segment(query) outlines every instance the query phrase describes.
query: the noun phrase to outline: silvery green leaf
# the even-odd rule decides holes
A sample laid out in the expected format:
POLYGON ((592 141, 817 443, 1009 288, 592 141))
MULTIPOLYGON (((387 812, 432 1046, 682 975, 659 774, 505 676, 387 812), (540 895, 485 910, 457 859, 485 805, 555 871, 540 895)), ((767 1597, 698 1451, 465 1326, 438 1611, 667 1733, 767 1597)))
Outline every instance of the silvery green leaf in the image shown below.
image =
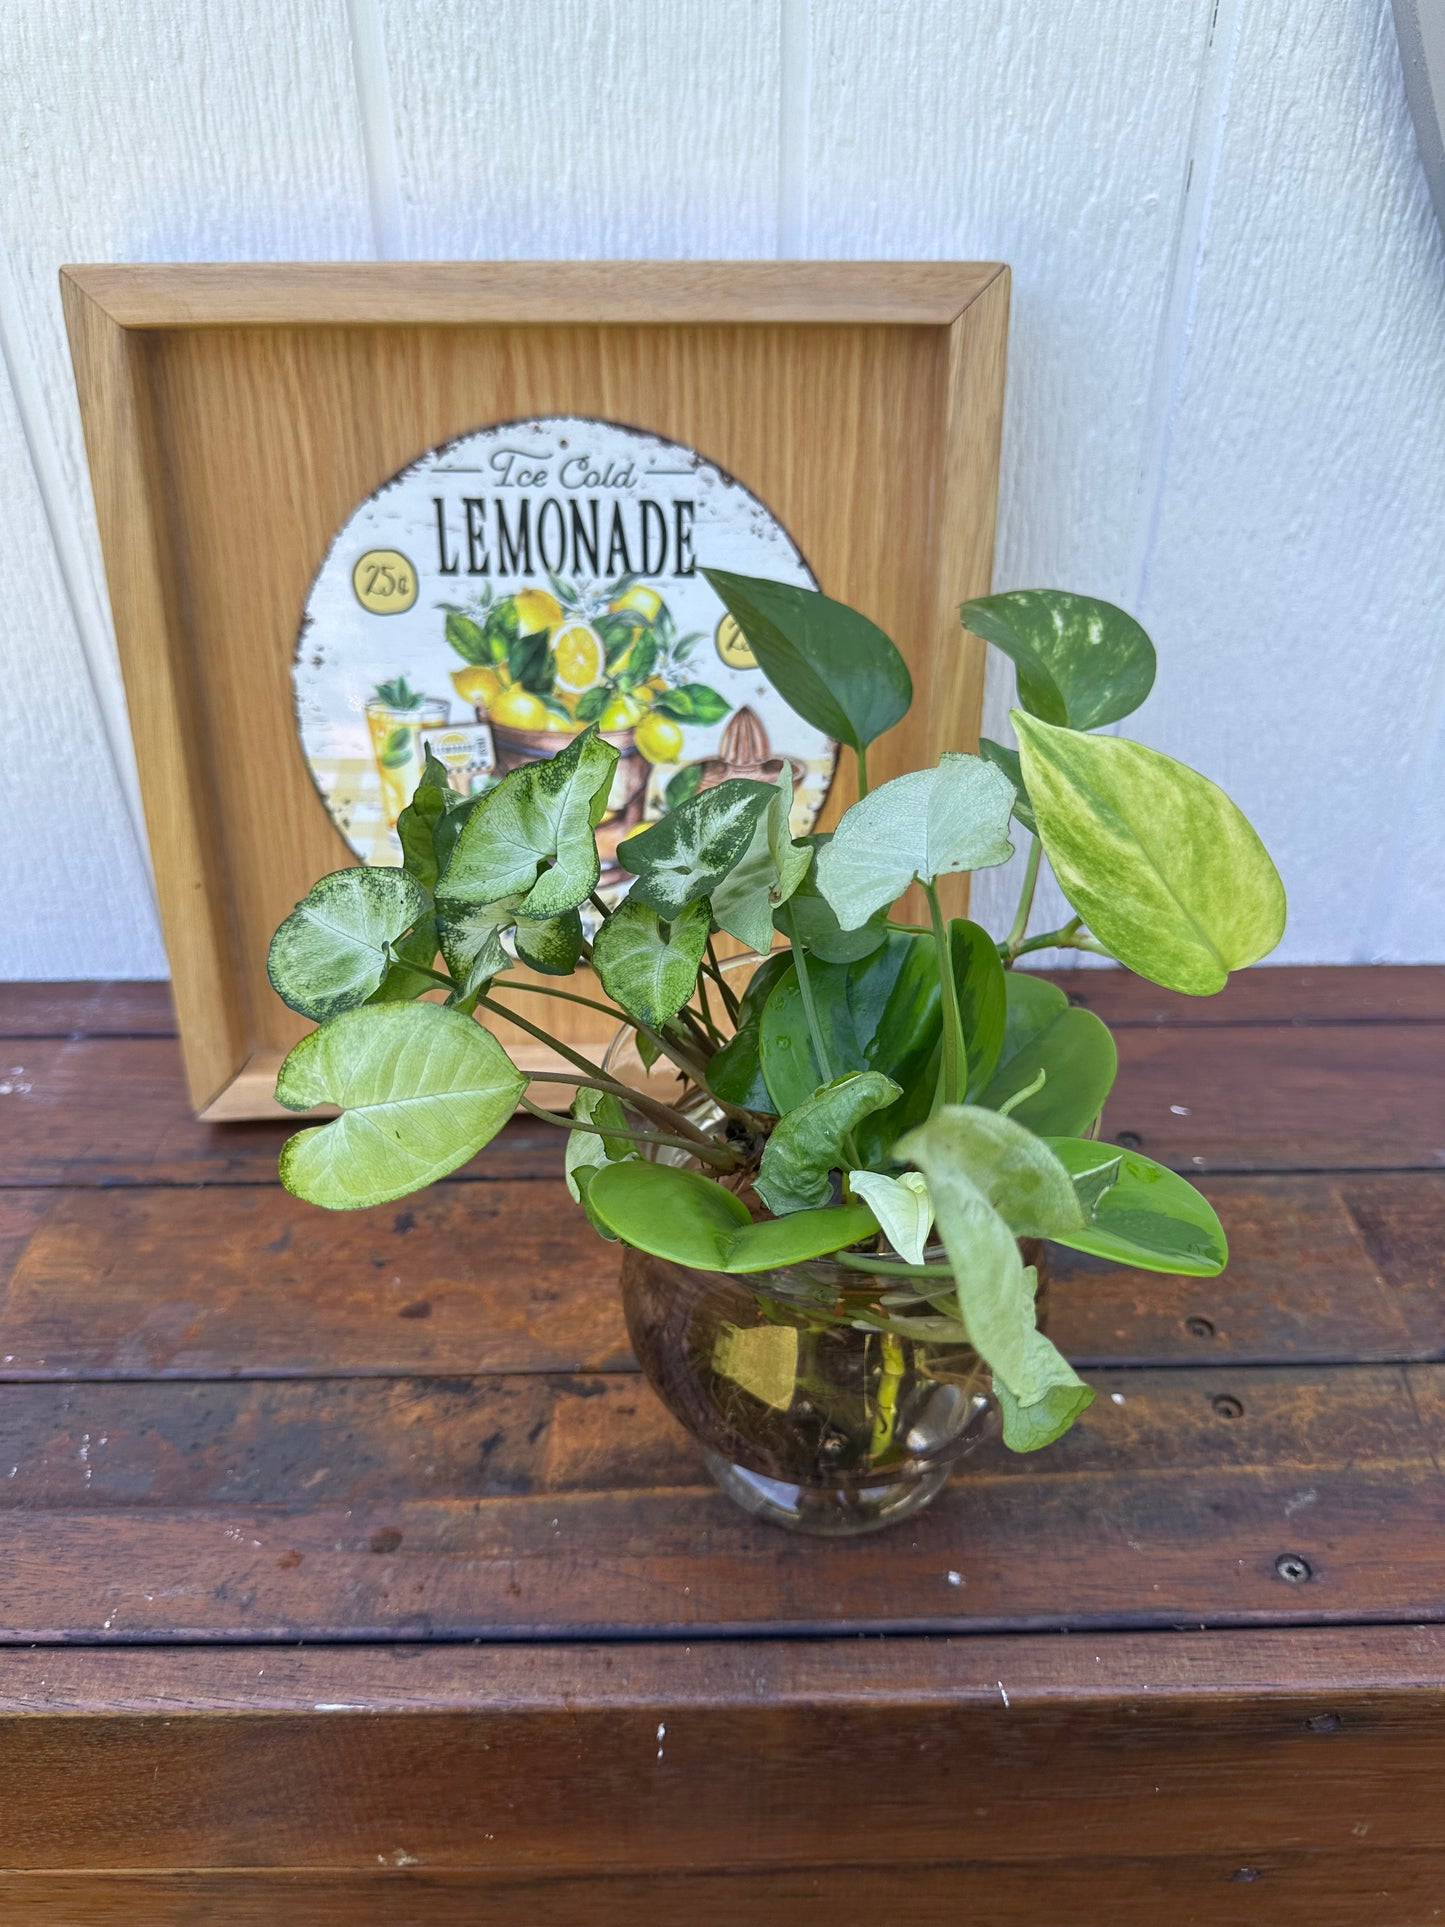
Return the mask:
POLYGON ((384 1004, 344 1012, 301 1040, 284 1061, 277 1081, 276 1098, 291 1109, 304 1111, 324 1102, 341 1106, 342 1115, 330 1123, 298 1133, 283 1146, 279 1174, 289 1191, 332 1210, 359 1208, 387 1202, 425 1186, 467 1162, 505 1123, 527 1082, 492 1035, 468 1017, 436 1004, 384 1004))
POLYGON ((436 891, 443 915, 455 915, 454 905, 492 903, 506 896, 520 895, 522 914, 539 919, 561 914, 583 902, 598 882, 601 867, 593 831, 604 813, 619 752, 589 728, 553 759, 527 763, 511 772, 469 812, 436 891))
POLYGON ((928 882, 942 874, 999 865, 1013 853, 1007 832, 1015 797, 1014 787, 1000 770, 976 756, 946 752, 935 769, 912 772, 880 786, 847 810, 818 859, 818 886, 845 930, 859 927, 874 912, 896 900, 915 878, 928 882))
POLYGON ((706 945, 711 919, 706 901, 688 906, 667 925, 650 906, 629 897, 601 925, 594 940, 593 964, 607 994, 633 1017, 655 1029, 676 1014, 691 994, 706 945))
POLYGON ((662 917, 672 917, 709 894, 746 854, 756 826, 774 797, 772 785, 736 777, 695 795, 647 829, 628 838, 618 849, 618 861, 637 878, 628 899, 651 906, 662 917))
POLYGON ((584 945, 584 934, 579 912, 575 908, 555 917, 539 921, 518 917, 514 937, 518 958, 543 974, 564 976, 572 974, 580 960, 584 945))
POLYGON ((1055 590, 1028 590, 1003 593, 962 604, 962 626, 1000 648, 1016 665, 1020 701, 1026 710, 1048 723, 1089 731, 1121 718, 1138 708, 1152 689, 1156 667, 1155 649, 1143 628, 1121 608, 1096 598, 1055 590))
POLYGON ((858 928, 843 931, 831 906, 818 889, 816 856, 831 840, 831 833, 811 833, 805 840, 815 853, 815 861, 787 903, 775 915, 773 924, 792 940, 794 933, 809 955, 825 963, 850 963, 869 955, 883 944, 887 935, 886 909, 881 909, 858 928))
POLYGON ((338 871, 320 879, 278 928, 269 947, 267 970, 275 991, 289 1007, 318 1022, 364 1003, 379 987, 390 966, 389 945, 426 915, 432 906, 429 894, 415 879, 398 869, 361 867, 338 871))
POLYGON ((910 1171, 897 1178, 870 1171, 856 1170, 848 1174, 852 1193, 871 1209, 889 1243, 905 1263, 922 1265, 934 1214, 926 1180, 921 1172, 910 1171))
POLYGON ((1024 1264, 1015 1238, 1020 1231, 1040 1231, 1051 1222, 1077 1223, 1083 1216, 1067 1172, 1044 1146, 1038 1146, 1052 1169, 1019 1142, 1031 1136, 1009 1120, 969 1107, 945 1107, 894 1148, 924 1171, 957 1286, 960 1313, 972 1343, 991 1371, 997 1391, 1008 1394, 1017 1411, 1011 1420, 1005 1403, 1006 1442, 1027 1450, 1056 1436, 1089 1401, 1070 1367, 1036 1328, 1036 1273, 1024 1264), (978 1120, 988 1118, 992 1123, 976 1129, 978 1120), (1069 1408, 1060 1424, 1060 1406, 1069 1408))
POLYGON ((1042 1381, 1043 1389, 1026 1404, 1017 1399, 996 1373, 993 1377, 993 1389, 1002 1412, 1004 1445, 1019 1453, 1037 1450, 1058 1440, 1094 1401, 1097 1394, 1075 1372, 1044 1334, 1035 1331, 1032 1340, 1032 1374, 1035 1382, 1042 1381))
POLYGON ((1230 797, 1205 777, 1164 754, 1128 740, 1056 728, 1015 710, 1022 766, 1046 853, 1063 893, 1097 938, 1120 961, 1151 981, 1188 994, 1208 995, 1222 988, 1230 971, 1256 961, 1274 948, 1283 933, 1286 913, 1284 886, 1259 837, 1230 797))
POLYGON ((472 904, 442 900, 438 922, 439 944, 448 969, 464 997, 471 994, 510 966, 511 960, 501 940, 503 931, 516 923, 521 894, 516 893, 491 904, 472 904))
POLYGON ((902 1094, 899 1084, 877 1071, 851 1073, 821 1087, 798 1106, 780 1118, 765 1146, 755 1189, 770 1211, 780 1216, 826 1203, 830 1192, 830 1173, 843 1163, 844 1141, 861 1119, 893 1103, 902 1094))
POLYGON ((766 954, 772 947, 775 912, 793 896, 805 878, 813 859, 810 845, 792 841, 790 830, 793 789, 792 766, 785 761, 766 811, 754 828, 751 842, 739 862, 710 892, 714 922, 757 953, 766 954))

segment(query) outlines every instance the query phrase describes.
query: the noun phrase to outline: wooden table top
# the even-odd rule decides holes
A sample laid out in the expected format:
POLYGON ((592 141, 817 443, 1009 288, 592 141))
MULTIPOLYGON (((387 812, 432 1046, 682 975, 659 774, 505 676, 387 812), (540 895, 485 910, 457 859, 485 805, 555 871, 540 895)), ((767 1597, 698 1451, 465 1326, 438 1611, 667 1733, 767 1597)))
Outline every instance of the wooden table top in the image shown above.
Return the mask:
POLYGON ((560 1189, 560 1131, 520 1122, 457 1177, 403 1204, 333 1217, 288 1198, 274 1174, 285 1125, 203 1126, 188 1114, 164 985, 0 986, 0 1785, 0 1861, 6 1921, 476 1921, 737 1921, 950 1921, 987 1892, 989 1922, 1191 1921, 1350 1922, 1385 1897, 1392 1927, 1445 1914, 1445 969, 1273 969, 1196 1004, 1110 971, 1058 977, 1116 1029, 1122 1069, 1104 1128, 1199 1182, 1224 1219, 1234 1260, 1218 1281, 1157 1276, 1057 1253, 1050 1332, 1102 1395, 1061 1444, 1026 1460, 986 1445, 929 1512, 857 1543, 801 1540, 749 1519, 710 1486, 695 1449, 635 1374, 621 1321, 615 1260, 560 1189))

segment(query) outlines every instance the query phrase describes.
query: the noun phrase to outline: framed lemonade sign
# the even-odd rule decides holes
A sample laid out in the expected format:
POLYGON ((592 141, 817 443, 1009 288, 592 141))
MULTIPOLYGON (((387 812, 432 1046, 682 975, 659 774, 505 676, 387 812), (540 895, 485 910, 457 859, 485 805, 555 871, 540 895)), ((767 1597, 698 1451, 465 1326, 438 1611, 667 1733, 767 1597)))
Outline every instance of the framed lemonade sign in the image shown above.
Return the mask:
MULTIPOLYGON (((817 587, 867 613, 897 641, 917 692, 909 718, 875 745, 876 781, 975 743, 982 692, 981 649, 959 631, 957 603, 989 591, 1008 301, 1008 273, 996 263, 631 263, 615 262, 84 267, 60 277, 189 1085, 196 1108, 217 1121, 272 1115, 278 1062, 307 1026, 272 993, 264 969, 270 934, 318 875, 349 863, 396 864, 396 822, 428 750, 469 795, 596 725, 620 755, 599 838, 605 895, 628 889, 616 848, 637 827, 728 776, 794 776, 794 834, 829 827, 852 799, 851 772, 767 683, 700 572, 705 565, 817 587)), ((552 1002, 547 1022, 574 1047, 602 1048, 596 1012, 552 1002)), ((545 1048, 498 1027, 519 1063, 545 1048)))
POLYGON ((433 450, 386 481, 346 520, 308 596, 295 662, 296 715, 308 765, 335 825, 363 863, 400 863, 395 826, 431 750, 463 795, 483 791, 521 763, 555 754, 591 723, 620 754, 599 837, 605 898, 621 895, 631 881, 616 860, 619 841, 685 798, 734 776, 775 777, 786 761, 795 779, 794 835, 811 831, 832 779, 838 746, 796 715, 762 677, 748 645, 697 568, 697 561, 818 587, 790 536, 756 496, 697 451, 633 427, 576 416, 553 416, 484 427, 433 450))

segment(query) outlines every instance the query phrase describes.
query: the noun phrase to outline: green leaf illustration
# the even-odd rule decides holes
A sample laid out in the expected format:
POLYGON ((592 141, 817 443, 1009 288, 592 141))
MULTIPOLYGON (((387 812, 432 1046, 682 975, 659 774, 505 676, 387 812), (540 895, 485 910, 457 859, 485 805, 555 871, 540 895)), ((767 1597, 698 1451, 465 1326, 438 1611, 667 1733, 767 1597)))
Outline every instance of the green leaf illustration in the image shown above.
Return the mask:
POLYGON ((362 867, 337 871, 319 880, 278 928, 268 950, 267 971, 274 989, 289 1007, 318 1022, 364 1003, 378 988, 390 965, 387 946, 427 914, 432 904, 428 893, 415 879, 399 869, 362 867))
POLYGON ((1090 1173, 1112 1164, 1118 1166, 1117 1176, 1095 1203, 1088 1223, 1072 1232, 1051 1234, 1062 1244, 1132 1267, 1191 1276, 1214 1276, 1224 1269, 1228 1259, 1227 1239, 1212 1205, 1184 1178, 1139 1153, 1087 1140, 1060 1137, 1047 1139, 1050 1148, 1074 1177, 1080 1189, 1090 1173))
POLYGON ((598 883, 600 867, 594 832, 604 812, 619 752, 589 728, 552 760, 527 763, 509 773, 496 788, 484 795, 465 823, 437 888, 443 916, 455 916, 455 905, 487 903, 521 892, 521 913, 537 919, 556 915, 580 905, 598 883))
POLYGON ((689 905, 666 924, 649 905, 629 897, 601 924, 594 942, 593 964, 607 994, 633 1017, 655 1029, 675 1015, 691 994, 706 945, 711 916, 706 901, 689 905))
POLYGON ((818 1089, 804 1102, 780 1118, 765 1147, 755 1189, 770 1211, 779 1216, 824 1204, 829 1196, 831 1172, 844 1164, 844 1141, 863 1118, 886 1107, 902 1095, 900 1085, 877 1071, 847 1074, 818 1089))
POLYGON ((814 591, 712 569, 702 571, 737 623, 769 682, 806 721, 856 750, 864 748, 905 714, 912 700, 912 682, 906 665, 889 636, 859 612, 814 591))
MULTIPOLYGON (((659 712, 681 723, 704 726, 715 723, 730 712, 731 704, 707 684, 682 684, 657 693, 654 706, 659 712)), ((641 678, 651 671, 651 664, 644 670, 634 663, 629 665, 633 673, 641 678)))
POLYGON ((1145 630, 1121 608, 1094 598, 1051 589, 1003 593, 961 605, 963 627, 1001 649, 1016 665, 1020 703, 1044 722, 1083 730, 1094 729, 1130 714, 1146 700, 1155 678, 1157 656, 1145 630))
POLYGON ((1022 765, 1046 853, 1063 893, 1097 938, 1124 964, 1150 980, 1186 994, 1209 994, 1223 987, 1229 973, 1269 953, 1283 934, 1286 911, 1284 887, 1259 837, 1227 794, 1203 776, 1162 753, 1123 739, 1084 735, 1014 712, 1022 765))
POLYGON ((490 662, 490 654, 482 626, 471 617, 454 609, 446 617, 444 628, 446 640, 468 665, 481 665, 490 662))
POLYGON ((775 912, 793 896, 809 870, 814 857, 809 845, 791 840, 790 823, 794 789, 791 765, 784 763, 765 812, 755 824, 750 845, 729 873, 710 890, 713 916, 717 925, 759 953, 767 953, 772 946, 775 912))
POLYGON ((1001 771, 976 756, 946 752, 936 768, 909 773, 882 785, 848 809, 818 860, 818 886, 845 930, 859 927, 871 914, 895 901, 915 878, 928 882, 945 873, 996 866, 1013 854, 1007 831, 1016 792, 1001 771))
POLYGON ((1090 1011, 1070 1006, 1062 989, 1034 973, 1017 970, 1005 973, 1006 1019, 995 1070, 975 1102, 995 1111, 1037 1081, 1040 1070, 1045 1073, 1042 1087, 1014 1107, 1013 1120, 1040 1135, 1077 1136, 1086 1131, 1101 1111, 1117 1073, 1117 1050, 1108 1028, 1090 1011))
POLYGON ((527 1082, 493 1036, 471 1019, 434 1004, 408 1002, 346 1011, 303 1039, 283 1062, 275 1091, 280 1102, 297 1111, 328 1102, 343 1107, 339 1119, 293 1136, 282 1149, 281 1180, 294 1194, 332 1210, 359 1208, 387 1202, 423 1187, 462 1165, 492 1138, 510 1114, 527 1082))
POLYGON ((746 854, 755 828, 774 796, 772 785, 735 777, 702 792, 661 818, 655 825, 630 837, 618 847, 618 861, 637 877, 628 900, 648 904, 663 917, 672 917, 707 895, 746 854))

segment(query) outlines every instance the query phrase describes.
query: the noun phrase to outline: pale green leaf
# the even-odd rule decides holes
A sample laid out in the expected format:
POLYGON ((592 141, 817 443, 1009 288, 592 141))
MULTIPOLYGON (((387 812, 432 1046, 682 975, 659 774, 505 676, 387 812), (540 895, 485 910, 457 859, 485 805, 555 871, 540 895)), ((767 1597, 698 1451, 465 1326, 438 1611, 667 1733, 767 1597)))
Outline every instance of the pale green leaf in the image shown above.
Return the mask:
POLYGON ((1073 1175, 1076 1189, 1085 1197, 1089 1182, 1103 1168, 1114 1167, 1115 1178, 1097 1193, 1086 1225, 1071 1232, 1053 1234, 1061 1244, 1134 1267, 1191 1276, 1214 1276, 1224 1269, 1228 1259, 1227 1239, 1212 1205, 1183 1177, 1139 1153, 1087 1140, 1052 1138, 1049 1147, 1073 1175))
POLYGON ((580 1174, 593 1171, 610 1162, 625 1160, 637 1156, 637 1147, 628 1135, 606 1135, 610 1132, 626 1133, 626 1118, 619 1099, 611 1093, 585 1088, 578 1091, 570 1113, 580 1126, 569 1133, 564 1152, 564 1180, 574 1201, 583 1202, 580 1174))
POLYGON ((574 909, 555 917, 539 921, 519 917, 515 926, 514 937, 518 958, 533 968, 547 975, 569 975, 576 969, 584 948, 584 931, 578 911, 574 909))
POLYGON ((1043 1334, 1035 1331, 1032 1341, 1034 1382, 1043 1381, 1043 1389, 1029 1404, 1022 1404, 996 1374, 992 1385, 1001 1411, 1003 1441, 1010 1449, 1021 1453, 1037 1450, 1057 1441, 1096 1399, 1095 1389, 1087 1385, 1043 1334))
POLYGON ((915 878, 929 882, 941 874, 1001 865, 1013 853, 1007 832, 1016 791, 1001 771, 976 756, 946 752, 936 768, 908 773, 878 787, 848 810, 818 858, 818 886, 845 930, 859 927, 877 910, 893 902, 915 878))
POLYGON ((1094 729, 1126 716, 1139 707, 1152 689, 1156 668, 1155 652, 1149 637, 1137 621, 1115 605, 1090 597, 1052 589, 1008 592, 964 603, 960 612, 964 627, 995 645, 1015 662, 1020 700, 1025 709, 1043 721, 1080 730, 1094 729))
POLYGON ((492 1138, 511 1113, 527 1082, 492 1035, 469 1018, 432 1003, 395 1004, 346 1011, 300 1041, 283 1062, 275 1090, 279 1101, 295 1111, 335 1103, 343 1114, 330 1123, 298 1133, 282 1149, 279 1174, 288 1189, 312 1203, 339 1210, 380 1204, 415 1191, 459 1167, 492 1138))
POLYGON ((636 1248, 679 1265, 698 1270, 749 1273, 795 1265, 842 1249, 876 1232, 876 1221, 866 1207, 856 1204, 801 1211, 784 1218, 752 1222, 742 1201, 715 1181, 695 1171, 638 1160, 610 1163, 595 1172, 587 1188, 588 1203, 614 1235, 636 1248))
POLYGON ((711 889, 712 914, 717 925, 758 953, 766 954, 772 946, 775 914, 795 894, 813 862, 811 846, 793 841, 790 832, 793 786, 792 765, 785 760, 767 809, 755 826, 749 846, 730 872, 711 889))
POLYGON ((897 1178, 870 1171, 854 1170, 848 1176, 853 1194, 871 1209, 889 1243, 904 1262, 922 1265, 933 1221, 933 1210, 926 1180, 921 1172, 909 1171, 897 1178))
POLYGON ((1062 989, 1035 973, 1015 970, 1006 973, 1006 1011, 1004 1032, 993 1075, 983 1090, 970 1099, 994 1111, 1037 1085, 1012 1111, 1013 1119, 1039 1135, 1075 1136, 1086 1132, 1101 1111, 1117 1073, 1117 1049, 1107 1028, 1094 1013, 1071 1005, 1062 989))
POLYGON ((1188 994, 1209 994, 1223 987, 1229 972, 1255 961, 1274 948, 1283 933, 1286 911, 1283 884, 1260 839, 1236 805, 1210 780, 1159 752, 1119 738, 1083 735, 1013 712, 1024 773, 1049 861, 1063 893, 1101 943, 1124 964, 1150 980, 1188 994))
POLYGON ((765 1146, 755 1189, 770 1211, 779 1216, 824 1204, 830 1194, 830 1173, 842 1165, 845 1141, 862 1118, 893 1103, 902 1093, 899 1084, 877 1071, 847 1074, 821 1087, 801 1104, 780 1118, 765 1146))
POLYGON ((437 888, 442 914, 455 917, 457 904, 490 903, 520 893, 522 914, 539 919, 563 913, 584 901, 598 882, 601 867, 593 831, 605 811, 618 751, 590 728, 553 759, 527 763, 509 773, 468 815, 437 888))
POLYGON ((637 877, 628 899, 647 905, 667 919, 708 895, 747 853, 756 826, 763 818, 774 795, 772 785, 736 777, 699 793, 645 830, 628 838, 618 849, 618 862, 637 877))
POLYGON ((883 944, 888 934, 886 905, 856 929, 843 930, 832 908, 818 889, 816 854, 832 840, 830 833, 811 833, 805 841, 815 852, 815 861, 790 899, 774 914, 774 926, 792 941, 796 939, 814 959, 827 963, 849 963, 870 955, 883 944))
POLYGON ((397 868, 361 868, 341 870, 320 879, 278 928, 270 944, 267 967, 272 987, 289 1007, 318 1022, 364 1003, 379 987, 391 964, 388 946, 428 913, 432 904, 427 891, 413 878, 397 868))
POLYGON ((443 900, 438 921, 439 944, 448 969, 463 995, 470 995, 510 966, 511 960, 502 942, 502 932, 516 923, 521 896, 516 892, 498 902, 489 904, 472 904, 443 900))
POLYGON ((673 1017, 691 995, 706 945, 711 916, 706 901, 690 905, 667 925, 650 906, 628 897, 600 926, 593 945, 593 964, 607 994, 633 1017, 655 1029, 673 1017))
POLYGON ((1012 1118, 972 1105, 941 1107, 927 1123, 897 1145, 896 1156, 918 1162, 931 1179, 931 1165, 916 1153, 921 1144, 932 1161, 946 1160, 951 1169, 964 1172, 1016 1236, 1052 1237, 1083 1226, 1084 1217, 1070 1173, 1046 1143, 1012 1118))

